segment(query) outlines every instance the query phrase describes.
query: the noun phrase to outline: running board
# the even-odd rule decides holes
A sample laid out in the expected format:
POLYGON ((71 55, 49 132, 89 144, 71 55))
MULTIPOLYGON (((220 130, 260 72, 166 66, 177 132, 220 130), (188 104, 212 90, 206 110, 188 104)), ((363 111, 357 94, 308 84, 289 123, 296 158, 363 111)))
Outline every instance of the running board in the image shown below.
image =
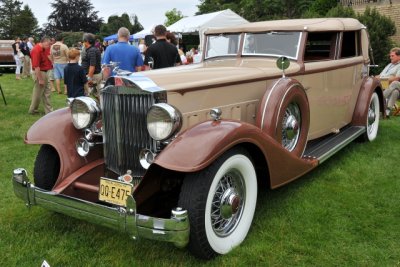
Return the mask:
POLYGON ((364 133, 366 131, 366 127, 360 126, 351 126, 347 128, 341 129, 340 133, 330 135, 330 136, 318 141, 310 142, 310 144, 307 144, 303 157, 308 158, 317 158, 320 164, 329 158, 348 144, 364 133))

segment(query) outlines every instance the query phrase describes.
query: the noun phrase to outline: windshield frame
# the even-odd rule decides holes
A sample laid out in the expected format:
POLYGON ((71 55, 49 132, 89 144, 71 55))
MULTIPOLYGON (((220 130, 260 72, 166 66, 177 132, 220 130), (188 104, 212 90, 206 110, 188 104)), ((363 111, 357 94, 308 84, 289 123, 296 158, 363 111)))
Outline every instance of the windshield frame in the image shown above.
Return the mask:
POLYGON ((263 32, 243 32, 223 33, 206 35, 205 47, 204 52, 204 60, 221 57, 239 57, 237 56, 246 57, 277 57, 284 56, 290 59, 294 60, 298 60, 300 51, 300 47, 304 32, 300 31, 267 31, 263 32), (285 55, 270 53, 249 53, 245 51, 246 41, 247 36, 251 34, 264 34, 266 33, 298 33, 298 39, 296 45, 296 50, 294 55, 285 55), (238 48, 236 53, 218 54, 214 56, 209 56, 208 51, 210 44, 210 38, 218 36, 226 36, 228 35, 237 35, 239 39, 238 42, 238 48))

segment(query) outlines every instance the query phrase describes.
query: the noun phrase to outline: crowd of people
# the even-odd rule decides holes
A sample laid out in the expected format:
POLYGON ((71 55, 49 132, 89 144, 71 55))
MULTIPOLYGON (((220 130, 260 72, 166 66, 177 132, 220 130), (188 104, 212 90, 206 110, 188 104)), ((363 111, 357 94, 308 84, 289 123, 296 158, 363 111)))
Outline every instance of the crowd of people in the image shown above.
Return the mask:
POLYGON ((101 82, 109 75, 105 75, 106 69, 101 66, 107 66, 114 62, 118 62, 118 68, 125 71, 133 72, 170 67, 200 61, 200 56, 194 48, 185 54, 183 45, 179 44, 175 34, 168 32, 164 25, 157 25, 154 30, 154 41, 147 47, 144 40, 140 40, 138 47, 129 43, 130 33, 127 28, 121 27, 118 31, 116 42, 102 42, 90 33, 85 33, 81 41, 73 48, 68 47, 61 36, 55 38, 43 37, 36 45, 32 37, 23 39, 17 38, 12 45, 16 64, 16 80, 32 77, 34 84, 31 102, 28 112, 30 114, 38 114, 38 108, 41 100, 46 114, 53 110, 51 103, 51 93, 56 92, 60 94, 65 94, 69 97, 75 97, 87 95, 92 91, 99 93, 101 82), (198 59, 194 60, 195 55, 198 59))

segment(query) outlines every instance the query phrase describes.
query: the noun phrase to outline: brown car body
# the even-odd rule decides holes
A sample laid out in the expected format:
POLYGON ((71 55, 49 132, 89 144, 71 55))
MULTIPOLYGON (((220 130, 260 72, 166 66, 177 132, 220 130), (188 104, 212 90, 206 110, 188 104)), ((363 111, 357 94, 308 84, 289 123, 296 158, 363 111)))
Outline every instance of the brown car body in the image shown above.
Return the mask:
MULTIPOLYGON (((14 187, 16 194, 30 205, 36 204, 138 236, 172 242, 179 247, 189 243, 190 250, 199 257, 205 258, 227 253, 244 239, 250 226, 255 207, 253 195, 257 195, 254 179, 260 184, 266 183, 272 188, 279 187, 307 173, 357 137, 371 141, 376 137, 380 112, 385 107, 379 82, 368 74, 368 39, 365 27, 357 20, 336 18, 258 22, 228 28, 207 30, 202 63, 109 78, 101 94, 102 122, 79 131, 71 121, 71 110, 80 100, 71 100, 71 107, 56 111, 43 117, 30 128, 25 139, 26 144, 38 144, 53 152, 44 156, 39 153, 35 168, 35 182, 41 184, 48 178, 52 181, 47 189, 32 185, 27 178, 23 169, 14 170, 14 187), (146 123, 145 119, 151 105, 141 110, 144 100, 118 100, 138 93, 152 96, 153 103, 165 103, 178 112, 180 125, 167 140, 134 143, 135 132, 146 123), (150 165, 136 178, 135 188, 125 207, 104 205, 98 201, 100 177, 118 179, 136 168, 118 167, 132 154, 138 154, 145 149, 155 158, 140 157, 150 165), (297 41, 270 52, 249 52, 247 38, 271 38, 273 44, 275 36, 297 41), (209 176, 236 158, 245 159, 243 165, 228 168, 239 184, 228 188, 218 186, 218 178, 209 176), (226 226, 206 226, 209 219, 207 211, 209 200, 216 197, 213 190, 222 190, 217 211, 226 226), (100 145, 86 136, 88 128, 100 130, 100 145), (76 151, 75 143, 82 149, 94 146, 86 157, 80 157, 76 151), (44 159, 56 158, 54 165, 43 170, 39 162, 44 159), (282 55, 290 59, 290 66, 277 67, 285 58, 278 60, 282 55), (253 166, 256 177, 245 171, 253 166), (202 197, 208 201, 198 204, 195 199, 202 197), (215 48, 228 51, 216 53, 211 50, 215 48), (286 49, 292 52, 285 54, 279 49, 286 49), (111 132, 112 128, 118 128, 117 132, 111 132), (118 102, 120 106, 111 106, 118 102), (198 184, 203 187, 196 190, 198 184)), ((263 40, 259 49, 268 48, 263 40)))
POLYGON ((16 67, 12 45, 15 41, 11 40, 0 40, 0 67, 9 68, 11 68, 16 67))

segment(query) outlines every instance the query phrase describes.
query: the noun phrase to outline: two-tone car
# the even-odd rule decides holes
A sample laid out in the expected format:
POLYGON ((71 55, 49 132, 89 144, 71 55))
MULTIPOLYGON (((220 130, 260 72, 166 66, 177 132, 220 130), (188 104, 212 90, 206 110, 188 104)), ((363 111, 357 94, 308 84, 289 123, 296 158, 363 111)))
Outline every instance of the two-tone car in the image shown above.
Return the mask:
POLYGON ((24 168, 15 169, 12 180, 16 195, 29 206, 36 205, 124 232, 134 238, 146 238, 170 242, 179 247, 187 246, 197 257, 209 259, 219 254, 225 254, 241 244, 248 234, 257 208, 257 195, 266 192, 265 185, 273 189, 285 185, 315 168, 355 139, 372 142, 377 136, 381 112, 385 105, 379 81, 369 75, 369 43, 366 27, 357 20, 349 18, 324 18, 259 22, 224 28, 213 28, 205 32, 202 63, 137 73, 127 73, 110 77, 101 91, 99 101, 90 97, 69 98, 69 106, 48 114, 37 121, 26 134, 25 143, 41 146, 34 164, 33 184, 28 178, 24 168))

